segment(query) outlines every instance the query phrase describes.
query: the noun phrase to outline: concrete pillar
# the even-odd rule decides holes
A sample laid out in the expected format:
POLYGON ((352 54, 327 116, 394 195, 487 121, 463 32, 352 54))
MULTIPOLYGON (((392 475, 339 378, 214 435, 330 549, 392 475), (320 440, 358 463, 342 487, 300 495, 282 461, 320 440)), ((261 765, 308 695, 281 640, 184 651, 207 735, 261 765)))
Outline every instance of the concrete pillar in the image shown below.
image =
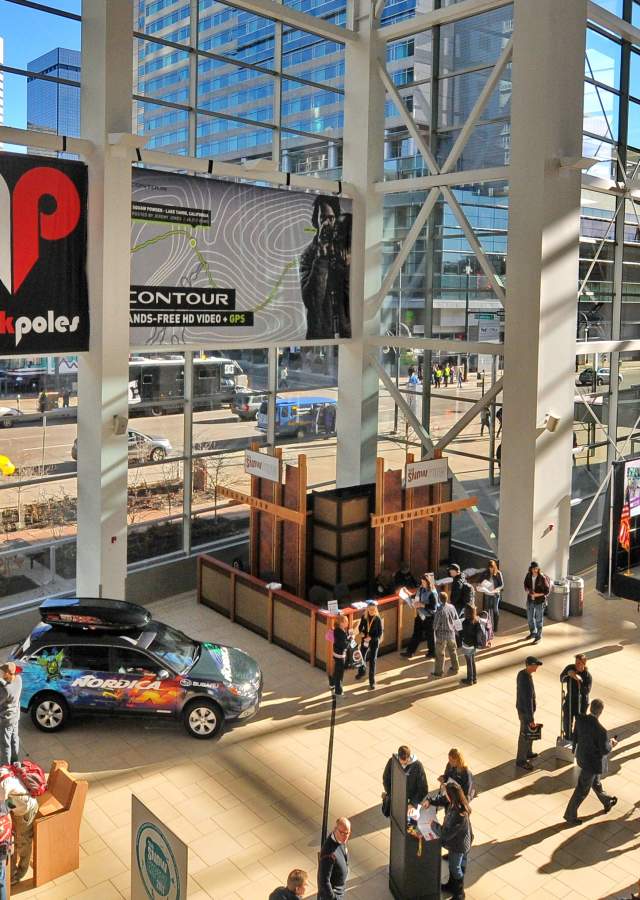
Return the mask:
POLYGON ((339 487, 375 482, 378 420, 378 377, 368 363, 364 341, 365 335, 379 335, 379 315, 365 320, 365 299, 375 295, 381 284, 383 206, 382 196, 375 193, 373 186, 383 175, 384 89, 377 71, 378 60, 385 60, 385 45, 377 39, 371 3, 362 2, 356 16, 356 25, 360 39, 359 43, 346 45, 346 81, 349 88, 345 95, 343 177, 358 190, 353 205, 353 223, 351 265, 351 297, 352 341, 339 347, 337 434, 337 483, 339 487))
POLYGON ((559 159, 582 156, 581 144, 586 16, 586 0, 559 3, 555 0, 515 0, 512 111, 512 136, 506 324, 499 547, 500 562, 505 574, 505 601, 524 608, 523 578, 530 560, 535 557, 551 578, 567 574, 569 549, 576 316, 580 213, 580 171, 560 170, 559 159), (560 418, 555 432, 539 431, 548 413, 560 418))
POLYGON ((90 352, 80 355, 78 433, 78 544, 77 589, 79 596, 105 596, 117 599, 124 598, 127 556, 127 435, 114 435, 114 416, 128 417, 128 370, 129 326, 131 165, 129 152, 108 144, 109 133, 132 133, 132 110, 133 10, 131 0, 84 0, 82 28, 83 64, 81 98, 81 133, 97 148, 89 161, 88 238, 89 247, 88 274, 91 317, 90 352))

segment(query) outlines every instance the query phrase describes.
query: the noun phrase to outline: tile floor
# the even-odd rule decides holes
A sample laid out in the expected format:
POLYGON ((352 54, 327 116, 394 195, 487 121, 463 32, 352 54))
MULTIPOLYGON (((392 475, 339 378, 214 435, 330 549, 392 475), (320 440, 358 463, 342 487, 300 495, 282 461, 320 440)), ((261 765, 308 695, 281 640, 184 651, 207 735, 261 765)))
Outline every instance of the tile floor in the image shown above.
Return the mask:
MULTIPOLYGON (((640 614, 634 602, 604 599, 589 590, 585 618, 546 625, 544 639, 536 650, 546 663, 537 674, 538 716, 545 726, 535 772, 517 774, 513 762, 518 726, 514 707, 516 671, 532 648, 522 640, 527 630, 523 619, 504 613, 498 640, 478 658, 478 685, 464 688, 454 676, 435 682, 426 680, 433 664, 389 654, 380 660, 379 688, 371 693, 348 674, 346 694, 338 710, 330 815, 348 814, 352 821, 350 900, 376 900, 391 897, 387 886, 388 826, 379 811, 382 769, 399 743, 409 742, 423 760, 432 785, 443 769, 450 746, 461 747, 476 777, 480 793, 473 805, 474 843, 467 878, 467 898, 598 900, 628 897, 640 874, 640 643, 640 614), (583 826, 567 830, 561 817, 576 776, 573 766, 555 761, 554 748, 559 718, 559 671, 579 651, 587 651, 594 680, 593 694, 606 702, 602 722, 622 739, 612 756, 606 787, 620 802, 606 818, 593 796, 582 806, 583 826)), ((85 719, 53 738, 39 734, 25 718, 22 729, 24 747, 45 766, 54 758, 68 758, 73 771, 90 779, 90 789, 84 820, 79 871, 34 891, 26 881, 15 896, 45 900, 72 898, 90 900, 129 897, 130 795, 134 792, 190 845, 190 899, 265 900, 292 867, 301 866, 314 873, 322 810, 330 702, 323 673, 201 606, 188 594, 156 604, 154 614, 194 635, 240 645, 259 660, 264 670, 266 690, 261 714, 212 743, 191 740, 177 724, 85 719)))

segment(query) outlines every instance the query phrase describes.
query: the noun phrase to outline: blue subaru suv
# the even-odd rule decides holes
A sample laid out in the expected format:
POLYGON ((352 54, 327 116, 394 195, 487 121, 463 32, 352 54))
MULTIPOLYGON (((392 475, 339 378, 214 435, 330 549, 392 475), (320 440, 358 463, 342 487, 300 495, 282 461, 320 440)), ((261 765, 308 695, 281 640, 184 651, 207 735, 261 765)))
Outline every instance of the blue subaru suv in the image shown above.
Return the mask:
POLYGON ((23 712, 29 712, 36 727, 45 732, 55 732, 64 727, 74 712, 156 716, 181 720, 190 736, 201 739, 216 737, 226 722, 248 718, 258 712, 262 691, 262 673, 256 662, 242 650, 215 643, 195 641, 173 627, 154 620, 148 609, 123 601, 77 598, 68 599, 48 598, 40 606, 41 621, 26 639, 14 649, 11 657, 21 669, 23 684, 21 702, 23 712))

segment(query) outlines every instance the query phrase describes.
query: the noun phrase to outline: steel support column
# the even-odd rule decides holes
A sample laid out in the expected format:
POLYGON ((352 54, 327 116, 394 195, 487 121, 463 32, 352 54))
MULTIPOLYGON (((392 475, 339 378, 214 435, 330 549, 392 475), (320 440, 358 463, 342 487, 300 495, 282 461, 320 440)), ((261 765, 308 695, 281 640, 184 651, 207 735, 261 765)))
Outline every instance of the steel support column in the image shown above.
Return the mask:
POLYGON ((385 45, 378 39, 371 3, 362 0, 354 15, 359 40, 346 46, 346 82, 351 87, 345 94, 343 171, 345 179, 354 186, 351 270, 351 294, 352 340, 339 346, 339 351, 337 431, 338 435, 336 469, 338 487, 374 482, 378 421, 378 377, 367 359, 366 336, 380 335, 378 313, 365 320, 364 301, 379 289, 382 255, 383 197, 375 192, 374 185, 383 175, 384 89, 378 71, 380 63, 384 63, 385 45))
POLYGON ((126 427, 123 434, 114 434, 114 416, 128 418, 129 282, 131 179, 130 150, 109 141, 109 135, 132 133, 132 106, 133 10, 131 0, 83 0, 82 53, 91 64, 83 67, 81 94, 81 133, 96 147, 89 161, 88 234, 89 247, 88 272, 92 331, 89 353, 79 355, 78 456, 78 539, 77 588, 80 595, 124 598, 127 558, 127 489, 128 463, 126 427))
POLYGON ((504 387, 504 423, 501 460, 500 557, 511 604, 524 605, 523 593, 518 589, 531 558, 536 558, 550 576, 566 575, 569 555, 574 377, 574 359, 568 348, 574 347, 579 253, 580 173, 560 168, 560 158, 581 156, 581 143, 586 22, 586 0, 558 4, 556 0, 515 0, 512 111, 512 142, 504 387), (539 428, 549 412, 560 419, 553 434, 539 428))

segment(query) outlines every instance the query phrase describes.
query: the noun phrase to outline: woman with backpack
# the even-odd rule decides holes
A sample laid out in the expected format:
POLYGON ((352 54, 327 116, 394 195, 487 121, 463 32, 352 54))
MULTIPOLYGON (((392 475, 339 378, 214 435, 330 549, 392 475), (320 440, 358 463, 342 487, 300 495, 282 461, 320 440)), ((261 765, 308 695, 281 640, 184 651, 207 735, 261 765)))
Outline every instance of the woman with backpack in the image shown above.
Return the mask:
POLYGON ((423 802, 425 806, 443 807, 447 810, 441 828, 441 844, 449 853, 448 860, 450 877, 448 883, 442 886, 442 890, 452 893, 452 900, 464 900, 464 878, 466 870, 468 853, 473 842, 473 833, 470 820, 471 809, 462 789, 457 782, 451 780, 444 785, 445 793, 423 802))
POLYGON ((477 611, 474 604, 466 604, 464 611, 464 618, 462 623, 461 636, 462 642, 461 647, 466 660, 467 672, 467 678, 461 680, 461 684, 470 685, 475 684, 477 680, 476 673, 475 655, 478 647, 487 645, 481 632, 482 626, 479 620, 477 611))
POLYGON ((462 789, 467 800, 470 801, 474 798, 476 791, 475 784, 472 773, 466 764, 462 753, 456 748, 452 748, 448 754, 448 761, 443 774, 438 779, 441 785, 445 785, 448 781, 455 781, 462 789))
POLYGON ((356 675, 356 680, 364 678, 366 671, 366 666, 368 662, 369 672, 369 690, 375 689, 375 677, 377 657, 383 634, 383 623, 378 610, 378 606, 375 600, 368 600, 367 609, 360 621, 359 628, 361 639, 360 647, 362 655, 362 663, 356 675))

